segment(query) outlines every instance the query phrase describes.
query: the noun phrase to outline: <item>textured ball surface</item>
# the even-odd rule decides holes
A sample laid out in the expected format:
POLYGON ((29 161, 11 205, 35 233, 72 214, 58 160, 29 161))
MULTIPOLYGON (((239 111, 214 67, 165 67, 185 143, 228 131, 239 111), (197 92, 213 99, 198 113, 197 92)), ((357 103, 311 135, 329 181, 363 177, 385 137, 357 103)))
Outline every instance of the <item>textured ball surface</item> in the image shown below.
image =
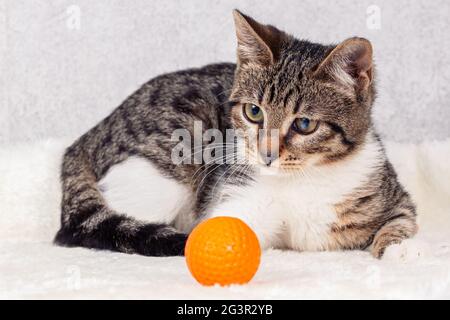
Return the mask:
POLYGON ((190 234, 186 244, 185 251, 186 262, 191 273, 198 282, 204 285, 210 285, 219 284, 223 286, 233 284, 243 284, 249 282, 255 274, 259 266, 261 253, 259 242, 256 235, 250 227, 241 220, 237 218, 229 217, 216 217, 201 222, 190 234))

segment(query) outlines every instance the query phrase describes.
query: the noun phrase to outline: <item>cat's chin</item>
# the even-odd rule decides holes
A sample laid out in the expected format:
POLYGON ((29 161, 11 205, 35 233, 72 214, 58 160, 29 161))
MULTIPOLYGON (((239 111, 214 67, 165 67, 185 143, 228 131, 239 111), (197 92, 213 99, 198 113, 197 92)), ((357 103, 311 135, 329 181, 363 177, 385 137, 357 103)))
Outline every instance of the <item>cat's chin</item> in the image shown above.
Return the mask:
POLYGON ((261 175, 279 177, 288 177, 290 176, 289 172, 278 167, 271 166, 269 167, 265 165, 256 165, 255 168, 256 171, 261 175))

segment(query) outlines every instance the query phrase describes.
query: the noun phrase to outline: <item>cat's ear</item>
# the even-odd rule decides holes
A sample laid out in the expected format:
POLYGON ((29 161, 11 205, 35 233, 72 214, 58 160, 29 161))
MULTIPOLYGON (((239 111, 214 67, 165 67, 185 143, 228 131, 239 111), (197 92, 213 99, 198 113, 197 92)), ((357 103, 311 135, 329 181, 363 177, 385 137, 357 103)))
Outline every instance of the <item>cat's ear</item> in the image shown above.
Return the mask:
POLYGON ((328 78, 341 84, 347 86, 352 86, 360 90, 366 90, 373 81, 373 69, 372 52, 373 52, 371 44, 368 40, 363 38, 354 37, 344 41, 331 51, 325 59, 320 64, 315 72, 315 75, 322 78, 328 78))
POLYGON ((233 13, 236 31, 238 46, 237 50, 238 64, 241 65, 251 62, 256 63, 262 66, 268 66, 274 63, 278 59, 280 51, 281 44, 286 34, 270 25, 264 25, 259 23, 250 17, 245 15, 239 11, 235 9, 233 13))

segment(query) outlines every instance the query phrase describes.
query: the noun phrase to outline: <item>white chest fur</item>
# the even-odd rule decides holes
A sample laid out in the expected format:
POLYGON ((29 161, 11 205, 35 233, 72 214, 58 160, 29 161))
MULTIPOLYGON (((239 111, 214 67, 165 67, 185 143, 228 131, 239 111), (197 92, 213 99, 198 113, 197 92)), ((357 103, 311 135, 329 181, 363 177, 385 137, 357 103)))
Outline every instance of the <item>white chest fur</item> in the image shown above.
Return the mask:
POLYGON ((361 186, 380 163, 382 156, 379 144, 375 141, 370 141, 359 152, 348 159, 336 164, 308 170, 304 175, 292 176, 266 175, 258 175, 252 184, 245 186, 230 186, 225 188, 224 192, 228 197, 212 211, 211 216, 225 215, 238 217, 247 222, 257 234, 263 248, 274 247, 282 248, 284 247, 304 251, 326 250, 328 244, 330 228, 337 218, 334 206, 344 200, 352 191, 361 186))

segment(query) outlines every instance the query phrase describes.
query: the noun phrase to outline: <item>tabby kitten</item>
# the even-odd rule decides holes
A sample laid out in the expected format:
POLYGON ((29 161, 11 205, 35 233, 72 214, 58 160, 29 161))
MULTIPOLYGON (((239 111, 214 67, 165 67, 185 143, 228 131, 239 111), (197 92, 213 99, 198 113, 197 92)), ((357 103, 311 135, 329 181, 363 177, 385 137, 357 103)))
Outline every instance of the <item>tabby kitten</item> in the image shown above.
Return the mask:
MULTIPOLYGON (((223 63, 162 75, 151 80, 129 97, 109 116, 85 134, 66 150, 61 175, 63 192, 61 228, 54 239, 58 245, 79 246, 153 256, 182 255, 188 232, 201 220, 220 215, 233 215, 246 221, 257 234, 263 248, 288 248, 296 250, 323 250, 370 249, 374 257, 381 257, 386 247, 414 235, 417 231, 415 208, 409 196, 401 186, 373 127, 371 109, 375 98, 372 47, 367 39, 353 37, 337 45, 324 45, 298 40, 270 25, 263 25, 236 10, 234 14, 238 44, 236 64, 223 63), (171 154, 179 142, 171 138, 175 130, 184 129, 194 134, 195 121, 201 121, 203 133, 210 129, 237 129, 261 139, 243 141, 254 161, 239 165, 226 163, 173 163, 171 154), (272 129, 278 130, 275 144, 270 134, 260 135, 272 129)), ((211 142, 205 139, 202 148, 207 149, 211 142)), ((191 148, 192 154, 198 153, 199 149, 191 148)))

